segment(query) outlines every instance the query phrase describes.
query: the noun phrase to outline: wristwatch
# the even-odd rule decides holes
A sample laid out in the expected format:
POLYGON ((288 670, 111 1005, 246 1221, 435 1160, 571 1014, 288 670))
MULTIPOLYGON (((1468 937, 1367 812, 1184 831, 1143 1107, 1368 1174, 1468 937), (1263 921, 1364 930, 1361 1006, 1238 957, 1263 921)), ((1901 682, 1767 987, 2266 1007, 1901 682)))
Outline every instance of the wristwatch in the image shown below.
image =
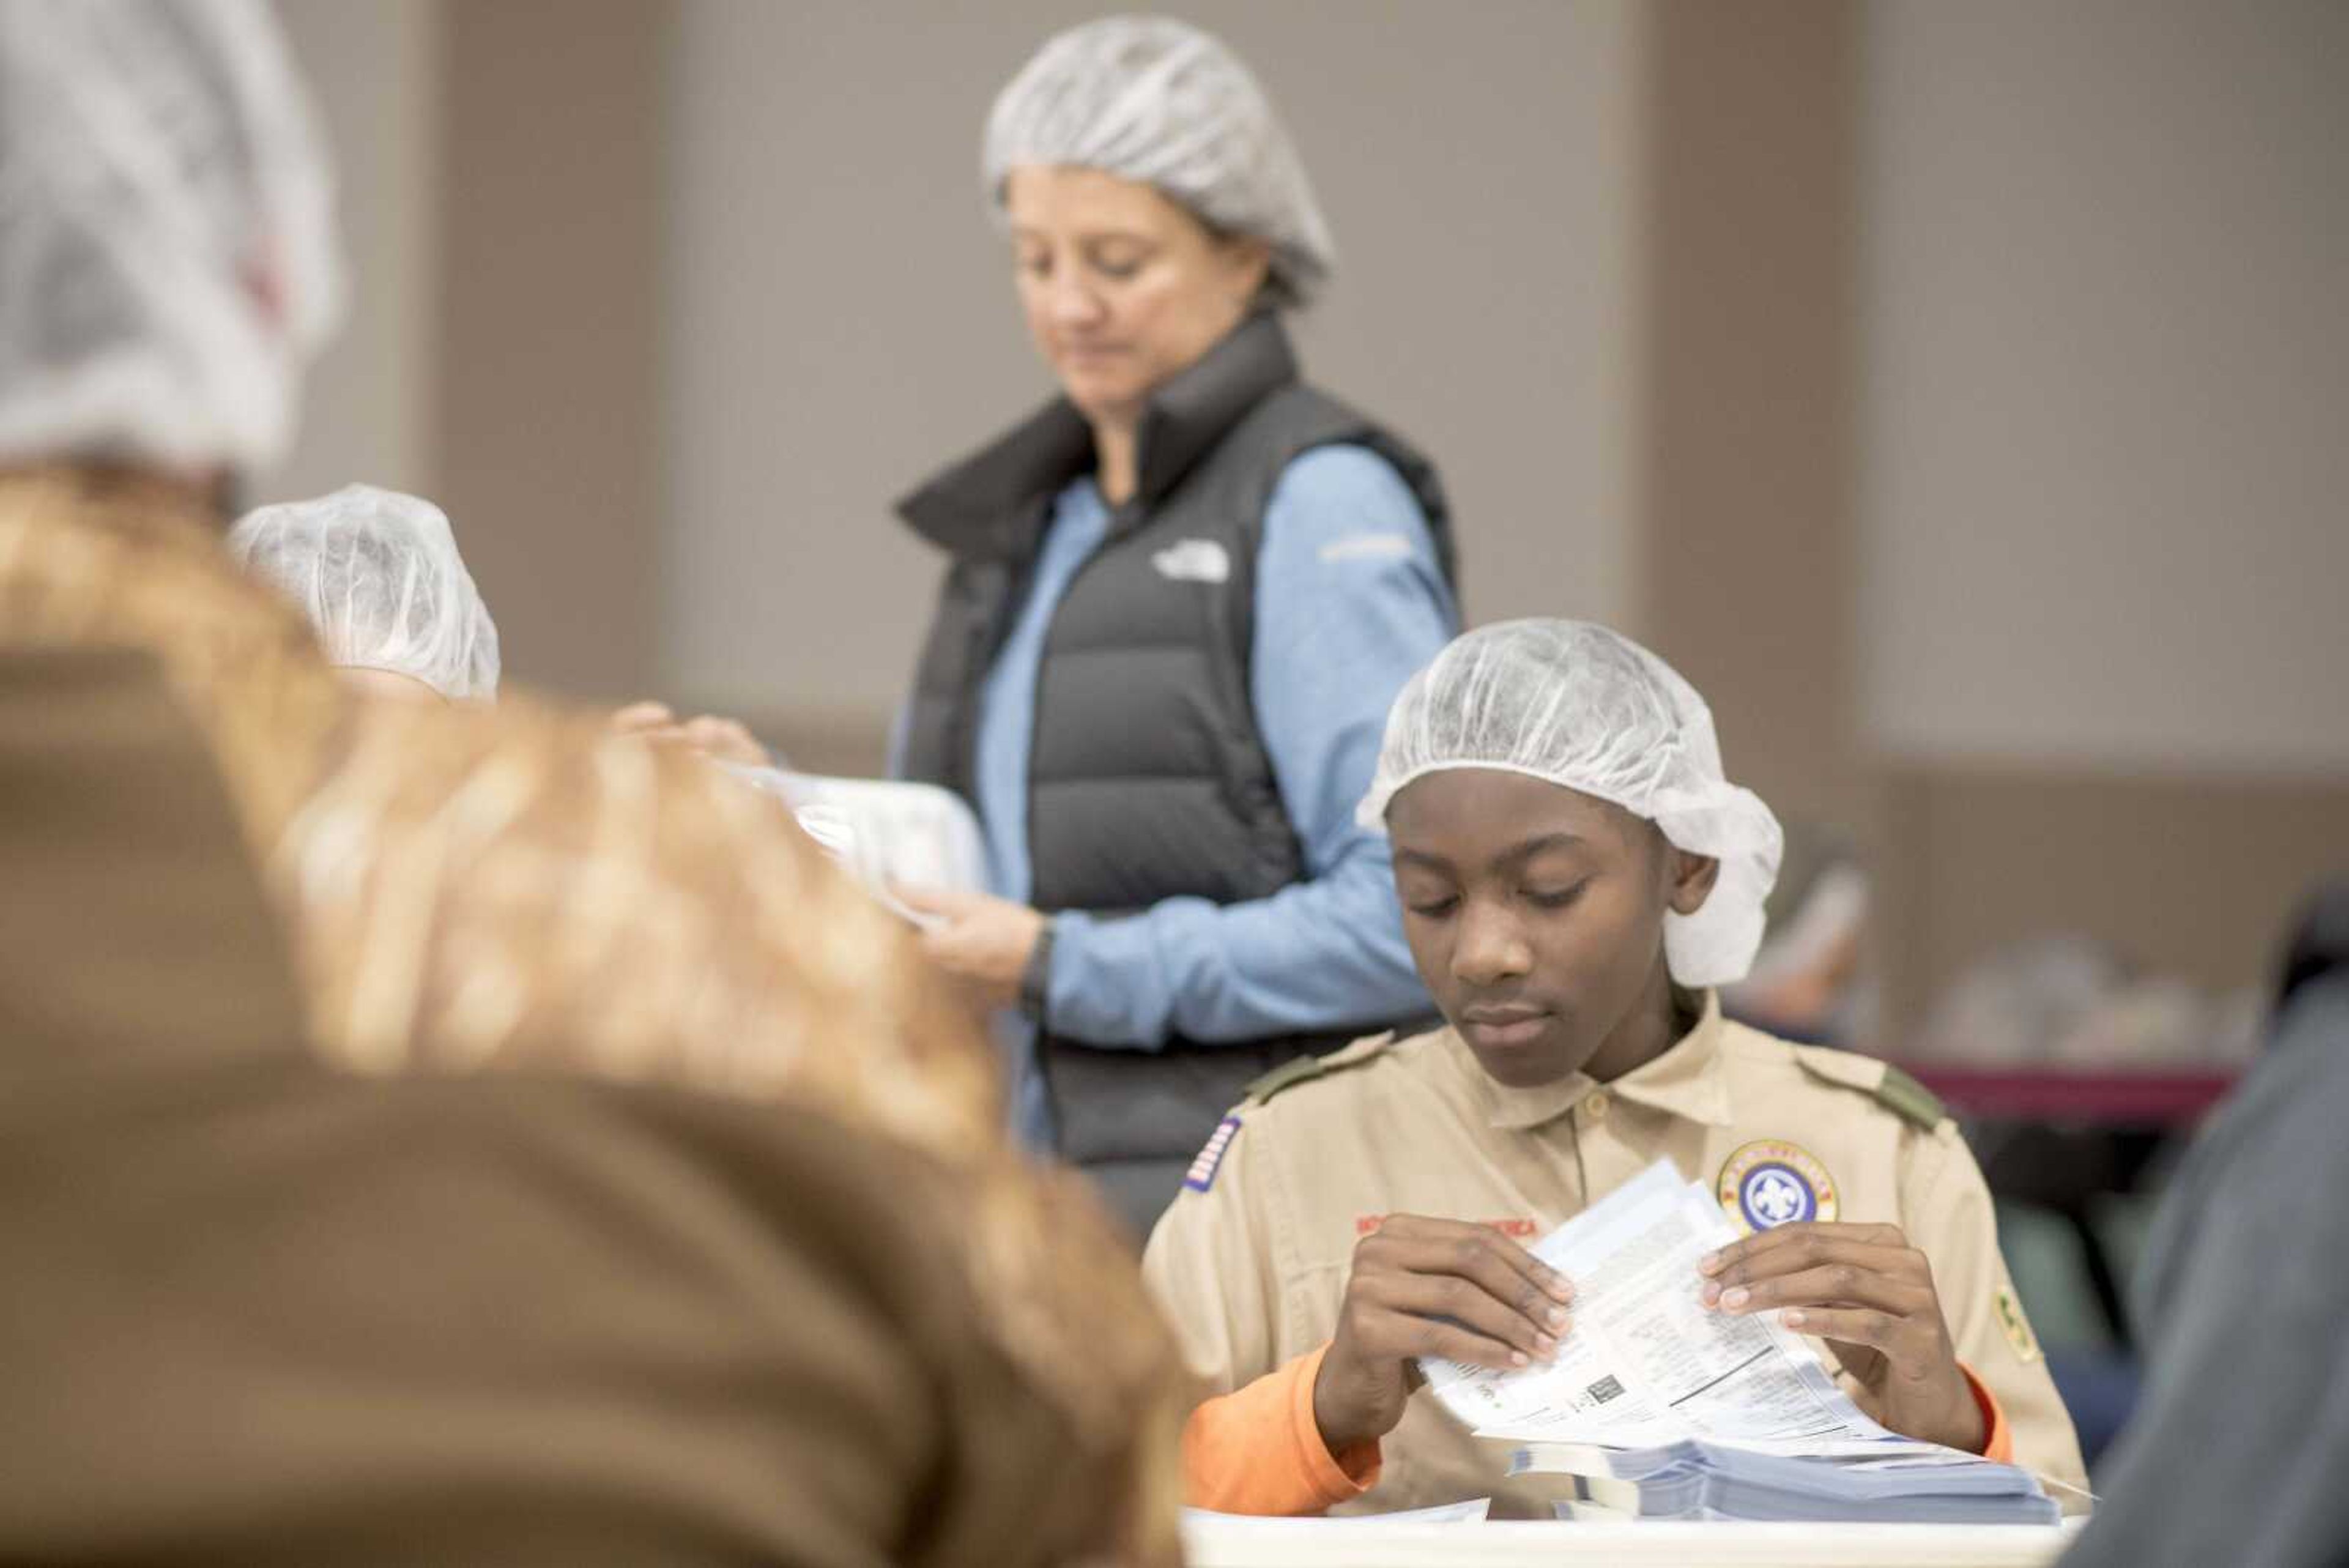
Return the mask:
POLYGON ((1019 990, 1019 1006, 1021 1012, 1040 1025, 1044 1023, 1048 1002, 1054 927, 1048 919, 1036 938, 1022 971, 1019 990))

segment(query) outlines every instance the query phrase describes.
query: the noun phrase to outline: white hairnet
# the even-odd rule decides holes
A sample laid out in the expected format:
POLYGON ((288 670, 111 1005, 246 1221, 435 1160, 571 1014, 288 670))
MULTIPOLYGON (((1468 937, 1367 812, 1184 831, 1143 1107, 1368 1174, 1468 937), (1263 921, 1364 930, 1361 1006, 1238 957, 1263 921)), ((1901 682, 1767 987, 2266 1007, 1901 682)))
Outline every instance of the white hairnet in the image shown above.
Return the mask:
POLYGON ((493 701, 499 679, 499 649, 494 625, 459 553, 448 519, 439 507, 418 498, 366 485, 352 485, 315 500, 261 507, 239 521, 230 534, 230 547, 240 561, 288 593, 309 617, 336 666, 390 670, 422 681, 451 700, 493 701))
POLYGON ((1701 696, 1664 661, 1627 638, 1593 624, 1562 619, 1525 619, 1483 628, 1457 639, 1405 686, 1391 712, 1373 784, 1356 814, 1362 826, 1382 829, 1387 806, 1402 787, 1432 772, 1473 766, 1523 774, 1613 803, 1656 824, 1674 846, 1720 861, 1717 881, 1697 913, 1666 916, 1665 940, 1670 972, 1683 986, 1729 983, 1747 973, 1764 933, 1764 901, 1777 874, 1784 839, 1777 820, 1758 796, 1726 781, 1711 712, 1701 696))
POLYGON ((1330 271, 1335 249, 1296 150, 1253 76, 1216 38, 1190 25, 1160 16, 1112 16, 1075 26, 1050 39, 996 99, 987 128, 982 164, 987 189, 999 209, 1007 173, 1021 165, 1071 165, 1091 168, 1155 187, 1218 230, 1261 238, 1272 247, 1269 287, 1279 305, 1304 305, 1330 271))
POLYGON ((254 0, 6 0, 0 4, 0 461, 92 454, 250 470, 277 459, 292 435, 301 369, 332 327, 341 295, 327 164, 271 15, 254 0))

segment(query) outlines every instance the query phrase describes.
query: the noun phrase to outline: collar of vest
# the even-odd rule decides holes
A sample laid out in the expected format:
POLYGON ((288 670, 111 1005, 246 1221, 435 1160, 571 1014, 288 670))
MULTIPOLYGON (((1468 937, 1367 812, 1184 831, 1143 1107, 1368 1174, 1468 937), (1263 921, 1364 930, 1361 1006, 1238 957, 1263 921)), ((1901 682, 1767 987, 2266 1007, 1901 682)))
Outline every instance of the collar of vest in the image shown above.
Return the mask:
MULTIPOLYGON (((938 473, 897 504, 898 515, 916 532, 958 557, 1021 560, 1034 550, 1042 524, 1042 504, 1093 465, 1092 429, 1071 403, 1058 398, 991 444, 938 473)), ((1298 366, 1286 332, 1276 315, 1253 314, 1195 363, 1160 385, 1149 399, 1137 434, 1138 482, 1133 505, 1143 510, 1156 504, 1242 418, 1270 394, 1298 379, 1298 366)))

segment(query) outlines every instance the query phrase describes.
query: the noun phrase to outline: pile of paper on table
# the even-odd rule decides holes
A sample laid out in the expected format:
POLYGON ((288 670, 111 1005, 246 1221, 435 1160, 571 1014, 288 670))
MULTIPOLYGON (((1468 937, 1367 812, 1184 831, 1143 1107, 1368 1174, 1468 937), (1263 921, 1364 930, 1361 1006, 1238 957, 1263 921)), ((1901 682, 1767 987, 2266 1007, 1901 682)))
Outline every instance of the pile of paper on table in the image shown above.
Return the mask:
POLYGON ((1851 1455, 1785 1454, 1733 1444, 1686 1439, 1656 1447, 1630 1449, 1539 1442, 1518 1445, 1511 1455, 1512 1476, 1557 1476, 1560 1494, 1555 1506, 1560 1518, 1961 1524, 2055 1524, 2061 1511, 2026 1470, 1950 1450, 1919 1444, 1854 1445, 1851 1455))
POLYGON ((1958 1523, 2056 1524, 2061 1511, 2029 1471, 1889 1433, 1850 1403, 1809 1344, 1768 1316, 1714 1313, 1699 1301, 1698 1259, 1736 1236, 1711 1195, 1661 1161, 1534 1246, 1535 1254, 1574 1282, 1574 1323, 1553 1364, 1505 1374, 1436 1360, 1421 1363, 1433 1393, 1478 1436, 1506 1447, 1513 1478, 1554 1478, 1560 1517, 1958 1523))

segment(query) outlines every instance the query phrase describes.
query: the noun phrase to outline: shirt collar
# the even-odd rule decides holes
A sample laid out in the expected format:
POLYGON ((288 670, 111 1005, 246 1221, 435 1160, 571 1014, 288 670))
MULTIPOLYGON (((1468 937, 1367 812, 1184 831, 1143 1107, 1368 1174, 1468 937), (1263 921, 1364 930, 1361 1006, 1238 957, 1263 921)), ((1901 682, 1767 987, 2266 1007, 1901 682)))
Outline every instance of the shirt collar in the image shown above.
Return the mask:
POLYGON ((1579 1072, 1548 1084, 1522 1087, 1501 1085, 1484 1073, 1456 1033, 1448 1031, 1458 1058, 1485 1097, 1491 1127, 1505 1130, 1529 1130, 1562 1116, 1591 1094, 1603 1090, 1621 1099, 1711 1127, 1727 1126, 1733 1118, 1721 1045, 1725 1030, 1716 992, 1704 991, 1699 1019, 1678 1042, 1658 1057, 1606 1085, 1579 1072))

